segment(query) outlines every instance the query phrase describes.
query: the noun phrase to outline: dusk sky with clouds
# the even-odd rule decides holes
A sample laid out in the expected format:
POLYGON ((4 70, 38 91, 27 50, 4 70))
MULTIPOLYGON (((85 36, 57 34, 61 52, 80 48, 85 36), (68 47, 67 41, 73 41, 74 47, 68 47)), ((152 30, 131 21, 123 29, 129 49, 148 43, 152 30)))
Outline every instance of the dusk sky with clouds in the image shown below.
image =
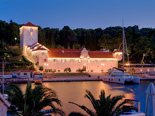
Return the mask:
POLYGON ((71 29, 82 28, 88 29, 92 28, 93 29, 100 28, 105 29, 106 27, 115 26, 122 26, 122 20, 124 20, 124 27, 138 25, 140 29, 141 28, 145 27, 154 28, 155 28, 155 0, 0 0, 0 20, 2 20, 8 22, 12 19, 14 23, 15 22, 19 24, 24 24, 28 22, 41 26, 43 28, 48 27, 53 28, 57 28, 61 29, 65 26, 69 26, 71 29))

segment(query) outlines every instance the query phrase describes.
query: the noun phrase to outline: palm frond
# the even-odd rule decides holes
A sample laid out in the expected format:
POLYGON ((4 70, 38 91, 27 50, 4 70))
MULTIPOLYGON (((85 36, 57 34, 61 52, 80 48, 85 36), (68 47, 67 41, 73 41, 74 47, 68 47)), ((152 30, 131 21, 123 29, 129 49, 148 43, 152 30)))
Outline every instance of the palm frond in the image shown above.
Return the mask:
POLYGON ((86 93, 88 93, 84 96, 90 100, 94 108, 94 109, 98 109, 99 107, 98 101, 96 101, 96 100, 92 94, 89 90, 86 90, 86 93))
POLYGON ((71 116, 86 116, 82 114, 83 113, 77 112, 72 112, 68 115, 71 116))
POLYGON ((91 116, 95 116, 95 113, 94 112, 83 105, 79 105, 73 102, 67 102, 73 104, 79 107, 85 111, 91 116))

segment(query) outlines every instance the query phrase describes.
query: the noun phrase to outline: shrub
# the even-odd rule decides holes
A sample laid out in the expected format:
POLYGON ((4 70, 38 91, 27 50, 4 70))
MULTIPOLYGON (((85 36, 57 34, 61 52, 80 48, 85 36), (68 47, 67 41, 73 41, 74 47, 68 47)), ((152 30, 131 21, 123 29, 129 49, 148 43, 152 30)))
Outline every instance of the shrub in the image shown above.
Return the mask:
POLYGON ((45 69, 45 72, 48 72, 48 69, 45 69))
POLYGON ((75 71, 81 73, 85 70, 84 69, 80 69, 80 68, 75 71))
POLYGON ((68 73, 66 72, 71 72, 71 69, 70 68, 66 68, 65 67, 64 72, 68 73))
POLYGON ((93 72, 93 70, 90 71, 93 72))
POLYGON ((54 69, 53 68, 52 73, 55 73, 57 71, 54 69))
POLYGON ((29 68, 29 70, 35 70, 34 66, 32 64, 29 68))
POLYGON ((40 66, 39 69, 41 71, 43 71, 43 66, 40 66))
POLYGON ((18 56, 22 55, 22 50, 20 49, 12 49, 11 52, 12 56, 18 56))
POLYGON ((60 70, 57 71, 60 72, 60 70))
POLYGON ((35 65, 38 65, 39 63, 40 62, 36 62, 35 65))

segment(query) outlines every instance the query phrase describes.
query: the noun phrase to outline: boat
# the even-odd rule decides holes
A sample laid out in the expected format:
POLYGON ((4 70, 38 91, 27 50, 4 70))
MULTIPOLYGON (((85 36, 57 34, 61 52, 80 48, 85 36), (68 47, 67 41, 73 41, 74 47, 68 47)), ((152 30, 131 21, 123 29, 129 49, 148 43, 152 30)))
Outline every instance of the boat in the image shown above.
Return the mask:
POLYGON ((103 81, 115 83, 124 84, 133 84, 131 83, 139 84, 140 82, 140 78, 135 76, 130 75, 129 73, 125 73, 121 72, 118 70, 112 70, 114 71, 110 70, 109 72, 111 72, 109 76, 107 76, 103 77, 103 81))
MULTIPOLYGON (((144 114, 141 110, 140 112, 140 101, 138 100, 126 99, 124 100, 131 101, 133 103, 132 106, 137 108, 137 112, 136 110, 129 110, 121 113, 119 116, 145 116, 145 112, 144 114)), ((127 110, 128 107, 132 107, 130 106, 126 105, 122 107, 125 109, 126 108, 127 110)))
MULTIPOLYGON (((122 84, 131 83, 135 83, 139 84, 140 82, 140 78, 135 76, 133 76, 129 73, 125 73, 124 66, 124 52, 125 54, 124 49, 124 43, 126 43, 126 40, 124 30, 124 26, 123 29, 123 57, 122 55, 123 59, 123 69, 114 67, 113 68, 117 70, 113 70, 110 72, 111 71, 107 71, 111 74, 109 76, 105 76, 103 77, 103 81, 109 82, 122 84)), ((128 65, 129 63, 129 55, 128 57, 128 65)), ((127 43, 126 45, 126 52, 127 50, 127 43)), ((129 67, 129 71, 131 71, 130 68, 130 64, 129 67)), ((127 53, 128 55, 128 52, 127 53)))
POLYGON ((37 85, 41 85, 42 83, 42 81, 40 80, 36 80, 33 82, 37 85))

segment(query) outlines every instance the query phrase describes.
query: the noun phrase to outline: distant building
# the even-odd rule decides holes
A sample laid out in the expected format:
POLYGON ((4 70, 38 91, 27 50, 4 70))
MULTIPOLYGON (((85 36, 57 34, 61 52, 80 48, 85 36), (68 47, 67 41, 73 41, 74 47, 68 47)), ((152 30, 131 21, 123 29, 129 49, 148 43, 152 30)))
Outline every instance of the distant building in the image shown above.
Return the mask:
POLYGON ((64 69, 67 68, 71 68, 72 73, 73 72, 76 72, 77 69, 83 69, 88 72, 97 72, 106 71, 111 68, 114 67, 118 67, 118 61, 122 59, 122 51, 118 50, 117 50, 114 52, 109 52, 109 50, 95 51, 89 51, 85 49, 87 48, 79 49, 49 49, 42 45, 38 43, 38 27, 28 22, 28 23, 24 25, 19 29, 23 31, 20 32, 20 42, 21 47, 23 50, 23 54, 35 64, 39 67, 39 66, 43 66, 46 70, 50 71, 55 69, 57 73, 58 72, 64 72, 64 69), (33 30, 33 31, 31 30, 32 28, 33 30))
POLYGON ((10 103, 5 99, 1 93, 0 94, 0 116, 7 116, 7 110, 10 105, 10 103))

